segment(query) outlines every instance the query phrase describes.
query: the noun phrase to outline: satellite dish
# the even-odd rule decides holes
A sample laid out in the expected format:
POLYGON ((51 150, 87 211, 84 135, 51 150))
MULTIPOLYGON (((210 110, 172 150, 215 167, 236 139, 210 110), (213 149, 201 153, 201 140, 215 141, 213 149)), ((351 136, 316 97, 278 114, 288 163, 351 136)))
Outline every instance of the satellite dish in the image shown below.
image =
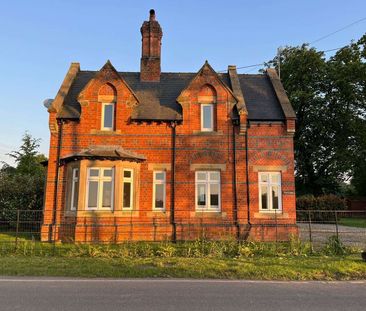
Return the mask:
POLYGON ((55 99, 45 99, 43 102, 44 107, 48 109, 51 105, 54 100, 55 99))

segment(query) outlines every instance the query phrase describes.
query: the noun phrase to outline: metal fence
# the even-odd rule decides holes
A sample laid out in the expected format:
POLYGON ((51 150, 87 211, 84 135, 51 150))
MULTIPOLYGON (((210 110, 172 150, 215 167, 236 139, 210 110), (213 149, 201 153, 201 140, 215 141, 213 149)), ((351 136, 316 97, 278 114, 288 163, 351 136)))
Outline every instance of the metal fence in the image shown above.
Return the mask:
POLYGON ((194 217, 189 217, 190 213, 179 212, 175 218, 173 227, 170 213, 162 213, 158 216, 152 216, 151 211, 132 211, 128 213, 118 214, 112 217, 102 216, 97 213, 93 215, 75 217, 67 214, 58 215, 57 225, 49 224, 43 224, 43 211, 15 210, 0 210, 0 243, 12 243, 16 245, 23 241, 44 241, 53 242, 60 241, 70 243, 78 242, 85 243, 120 243, 126 241, 171 241, 174 233, 176 240, 181 241, 200 239, 220 240, 237 238, 241 240, 252 239, 259 241, 269 241, 278 242, 288 240, 290 235, 298 233, 301 241, 310 243, 315 247, 324 245, 330 236, 337 236, 345 245, 358 247, 366 249, 366 211, 343 211, 297 210, 297 225, 287 223, 285 219, 278 213, 273 214, 270 221, 265 220, 247 225, 247 219, 238 218, 238 223, 233 222, 231 216, 226 218, 196 212, 194 217))
POLYGON ((299 230, 299 235, 302 241, 310 242, 314 246, 323 246, 331 236, 335 236, 347 246, 353 246, 366 249, 366 210, 362 211, 358 210, 336 210, 332 211, 324 210, 297 210, 297 222, 299 230))

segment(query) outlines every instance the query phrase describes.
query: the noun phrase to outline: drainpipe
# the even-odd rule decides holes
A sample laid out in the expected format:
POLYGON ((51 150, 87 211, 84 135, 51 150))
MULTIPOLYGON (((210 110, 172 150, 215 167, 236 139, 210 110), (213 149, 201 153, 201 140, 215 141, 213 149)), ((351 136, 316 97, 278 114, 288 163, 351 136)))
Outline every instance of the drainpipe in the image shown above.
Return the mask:
MULTIPOLYGON (((249 227, 249 228, 251 227, 250 216, 250 196, 249 177, 249 168, 248 149, 248 133, 249 123, 245 132, 245 144, 246 162, 246 177, 247 195, 247 219, 249 227)), ((248 233, 249 235, 249 230, 248 233)))
POLYGON ((172 156, 171 163, 172 161, 171 168, 171 215, 170 219, 172 227, 172 242, 175 243, 176 241, 176 233, 175 212, 175 168, 176 148, 176 122, 172 121, 174 122, 171 122, 172 134, 172 156))
POLYGON ((237 120, 233 120, 232 127, 232 134, 233 154, 233 181, 234 201, 234 214, 233 212, 234 220, 234 224, 236 227, 236 237, 239 242, 240 236, 240 227, 238 221, 238 210, 237 189, 237 185, 236 164, 236 144, 235 129, 237 124, 237 120))
POLYGON ((55 239, 56 228, 55 230, 56 222, 57 209, 58 191, 59 177, 60 157, 62 145, 63 122, 63 120, 61 119, 57 119, 57 123, 59 128, 58 137, 57 152, 56 163, 56 167, 55 182, 53 211, 51 239, 52 239, 52 235, 55 239))

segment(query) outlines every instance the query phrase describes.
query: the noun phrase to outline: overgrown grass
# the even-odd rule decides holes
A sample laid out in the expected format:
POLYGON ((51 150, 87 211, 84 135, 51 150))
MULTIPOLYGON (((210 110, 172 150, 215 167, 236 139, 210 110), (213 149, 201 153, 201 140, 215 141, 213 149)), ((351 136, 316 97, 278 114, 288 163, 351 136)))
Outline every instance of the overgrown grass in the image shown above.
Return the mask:
POLYGON ((41 243, 36 241, 19 240, 17 247, 12 243, 0 243, 0 275, 6 275, 100 277, 172 277, 209 278, 299 280, 319 279, 323 280, 344 279, 359 279, 366 278, 366 263, 362 262, 358 249, 347 248, 335 237, 331 237, 323 249, 314 251, 308 243, 304 243, 294 237, 287 243, 263 243, 228 241, 214 241, 200 240, 175 244, 168 242, 128 242, 118 245, 58 244, 41 243))
POLYGON ((339 220, 339 224, 346 226, 353 227, 362 228, 366 228, 366 219, 364 218, 342 218, 339 220))
POLYGON ((214 278, 237 279, 278 280, 339 280, 366 279, 366 264, 357 256, 353 255, 344 257, 320 257, 316 256, 306 257, 269 257, 229 258, 222 259, 214 258, 189 258, 175 257, 123 258, 79 257, 75 258, 57 257, 24 257, 14 256, 0 257, 0 275, 45 276, 92 277, 127 277, 140 278, 144 277, 183 278, 214 278))

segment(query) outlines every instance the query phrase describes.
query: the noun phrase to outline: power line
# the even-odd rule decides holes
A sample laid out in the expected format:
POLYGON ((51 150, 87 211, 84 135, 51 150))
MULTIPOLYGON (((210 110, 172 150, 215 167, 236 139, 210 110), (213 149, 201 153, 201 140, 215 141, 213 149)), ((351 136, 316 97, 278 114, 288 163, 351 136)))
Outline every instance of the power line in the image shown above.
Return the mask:
POLYGON ((309 43, 312 44, 318 42, 333 35, 350 27, 362 21, 366 20, 366 17, 363 18, 358 20, 339 29, 335 31, 321 37, 309 43))
MULTIPOLYGON (((366 20, 366 17, 363 18, 358 20, 339 29, 333 32, 319 38, 309 43, 309 45, 318 42, 335 34, 352 26, 356 24, 365 20, 366 20)), ((237 67, 237 70, 242 69, 262 66, 266 64, 264 61, 263 63, 250 65, 237 67)), ((339 50, 347 46, 347 45, 342 47, 330 49, 322 51, 318 51, 323 53, 339 50)), ((219 72, 225 72, 228 70, 226 69, 224 70, 216 71, 219 72)))

